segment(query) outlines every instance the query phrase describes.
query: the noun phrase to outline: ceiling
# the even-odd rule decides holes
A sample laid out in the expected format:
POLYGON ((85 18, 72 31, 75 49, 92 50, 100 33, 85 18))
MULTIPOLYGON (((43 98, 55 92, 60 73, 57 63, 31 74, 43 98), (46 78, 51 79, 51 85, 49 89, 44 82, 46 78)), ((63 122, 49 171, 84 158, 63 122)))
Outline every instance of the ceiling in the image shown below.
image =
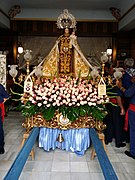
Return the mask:
POLYGON ((96 9, 100 10, 102 9, 107 10, 111 7, 116 7, 121 9, 122 11, 123 12, 135 2, 134 0, 128 0, 128 2, 127 4, 127 0, 34 0, 30 1, 26 0, 0 0, 0 7, 4 7, 1 9, 5 9, 3 10, 8 11, 12 6, 16 5, 20 5, 22 9, 29 8, 34 8, 55 9, 78 9, 80 10, 82 9, 89 10, 89 9, 98 10, 96 9), (127 6, 124 6, 125 5, 127 6))
MULTIPOLYGON (((20 5, 21 9, 21 12, 15 16, 15 19, 47 19, 52 20, 57 19, 58 15, 65 9, 67 9, 74 15, 77 20, 90 20, 88 21, 97 20, 116 20, 114 16, 111 13, 109 9, 113 7, 120 9, 121 16, 127 12, 131 7, 135 6, 135 0, 31 0, 33 1, 27 0, 0 0, 0 8, 4 13, 8 15, 9 10, 15 5, 20 5)), ((130 20, 128 23, 126 19, 126 24, 131 26, 130 22, 135 21, 135 16, 132 15, 132 19, 128 18, 130 20)), ((0 23, 2 27, 3 21, 3 20, 0 16, 0 23)), ((132 24, 132 28, 134 28, 134 24, 132 24)), ((135 11, 135 7, 133 10, 135 11)))

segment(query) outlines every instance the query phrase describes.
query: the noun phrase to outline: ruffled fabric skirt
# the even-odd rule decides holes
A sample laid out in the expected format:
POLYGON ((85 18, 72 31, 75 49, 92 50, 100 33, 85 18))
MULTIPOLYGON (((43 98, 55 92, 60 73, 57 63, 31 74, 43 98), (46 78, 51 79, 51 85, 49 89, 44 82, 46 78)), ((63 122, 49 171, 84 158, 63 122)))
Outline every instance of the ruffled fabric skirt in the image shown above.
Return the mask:
POLYGON ((49 151, 50 149, 54 150, 55 148, 59 148, 63 150, 75 152, 78 155, 84 155, 85 152, 90 145, 90 139, 89 130, 88 128, 74 129, 64 130, 48 128, 40 128, 39 139, 39 147, 42 147, 45 151, 49 151), (60 133, 61 133, 64 140, 62 143, 58 142, 57 139, 60 133))

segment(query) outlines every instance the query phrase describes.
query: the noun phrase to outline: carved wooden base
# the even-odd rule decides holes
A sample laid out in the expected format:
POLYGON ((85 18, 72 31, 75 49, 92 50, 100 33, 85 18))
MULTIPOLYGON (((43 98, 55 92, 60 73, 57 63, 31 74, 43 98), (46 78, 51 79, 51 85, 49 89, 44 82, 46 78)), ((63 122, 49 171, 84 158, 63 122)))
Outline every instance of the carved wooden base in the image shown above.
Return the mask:
POLYGON ((101 132, 106 128, 106 124, 105 126, 102 121, 95 121, 91 116, 87 117, 89 116, 80 117, 76 120, 72 122, 73 121, 70 121, 66 118, 61 119, 62 114, 61 113, 59 114, 56 113, 54 117, 50 120, 49 121, 45 120, 41 114, 34 115, 33 117, 29 118, 27 118, 25 122, 22 125, 26 130, 28 132, 34 127, 39 127, 56 128, 65 130, 69 129, 73 129, 86 128, 91 128, 95 127, 99 132, 101 132))

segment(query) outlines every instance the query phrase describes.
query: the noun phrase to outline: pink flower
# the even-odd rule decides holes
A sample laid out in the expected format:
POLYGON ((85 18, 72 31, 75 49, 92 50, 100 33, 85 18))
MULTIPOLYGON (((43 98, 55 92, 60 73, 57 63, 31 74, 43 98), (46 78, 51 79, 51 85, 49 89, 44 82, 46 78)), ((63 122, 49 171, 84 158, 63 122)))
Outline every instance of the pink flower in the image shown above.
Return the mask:
POLYGON ((100 99, 98 102, 97 100, 97 104, 101 104, 101 103, 100 99))
POLYGON ((36 104, 36 101, 33 100, 32 103, 35 104, 36 104))
MULTIPOLYGON (((90 83, 89 85, 89 81, 80 79, 79 83, 76 85, 78 78, 72 78, 68 76, 63 76, 60 78, 54 78, 53 80, 45 79, 41 81, 43 82, 37 82, 37 84, 33 86, 33 90, 30 95, 24 96, 24 98, 28 98, 30 102, 34 103, 32 104, 37 104, 39 107, 43 105, 42 104, 46 105, 46 107, 55 106, 67 105, 68 106, 78 106, 87 104, 90 106, 95 106, 102 103, 110 101, 108 100, 110 99, 106 96, 99 97, 97 94, 97 88, 93 87, 90 83)), ((26 102, 22 99, 22 102, 26 102)))

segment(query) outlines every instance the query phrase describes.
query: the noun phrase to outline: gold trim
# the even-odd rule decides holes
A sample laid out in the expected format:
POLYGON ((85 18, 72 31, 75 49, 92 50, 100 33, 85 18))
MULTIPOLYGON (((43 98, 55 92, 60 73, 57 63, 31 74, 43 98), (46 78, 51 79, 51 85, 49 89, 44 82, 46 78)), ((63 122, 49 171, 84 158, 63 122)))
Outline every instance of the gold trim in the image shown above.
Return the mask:
POLYGON ((53 128, 64 129, 62 130, 72 129, 89 128, 97 127, 101 127, 102 122, 101 124, 100 122, 100 124, 94 120, 91 116, 87 117, 89 116, 80 117, 76 120, 74 122, 70 121, 67 123, 66 124, 60 123, 59 119, 61 114, 60 114, 57 112, 56 112, 54 117, 50 120, 49 121, 45 120, 41 114, 34 115, 33 117, 29 118, 27 118, 25 122, 21 125, 26 129, 26 132, 28 132, 34 127, 40 127, 53 128))

